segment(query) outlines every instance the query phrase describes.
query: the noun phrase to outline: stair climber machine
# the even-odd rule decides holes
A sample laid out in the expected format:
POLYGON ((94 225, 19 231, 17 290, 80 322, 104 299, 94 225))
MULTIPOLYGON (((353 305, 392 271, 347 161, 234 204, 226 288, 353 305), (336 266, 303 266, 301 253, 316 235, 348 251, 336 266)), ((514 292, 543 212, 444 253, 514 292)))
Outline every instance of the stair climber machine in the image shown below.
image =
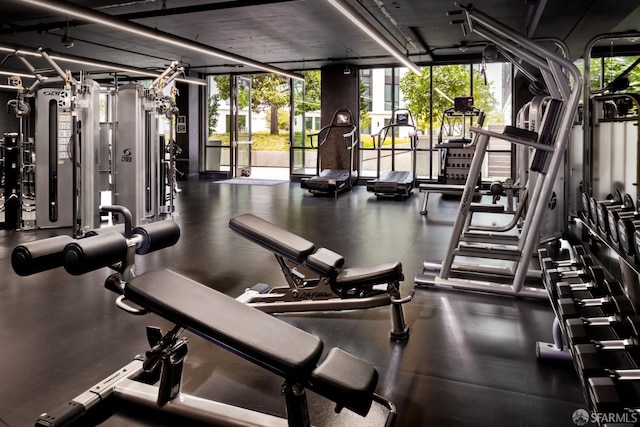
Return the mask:
MULTIPOLYGON (((121 85, 117 94, 116 129, 112 158, 113 204, 125 206, 132 212, 134 226, 158 220, 161 216, 174 214, 173 172, 175 150, 166 148, 173 146, 174 119, 177 113, 174 97, 177 93, 174 86, 170 85, 185 70, 175 60, 148 88, 138 84, 121 85), (169 139, 161 132, 161 121, 166 118, 170 124, 169 139)), ((122 218, 117 213, 114 217, 114 222, 122 222, 122 218)))
POLYGON ((384 126, 377 135, 377 178, 367 182, 367 191, 375 193, 377 197, 394 197, 405 198, 411 194, 416 182, 416 150, 418 142, 417 128, 411 112, 407 109, 398 109, 393 111, 391 121, 388 125, 384 126), (397 131, 403 128, 408 130, 409 144, 396 145, 397 131), (390 169, 382 171, 382 162, 391 163, 387 165, 390 169), (388 137, 390 137, 391 146, 385 146, 388 137), (397 170, 398 167, 404 167, 404 170, 397 170))
POLYGON ((318 133, 308 135, 312 148, 316 138, 317 155, 316 168, 318 175, 310 178, 302 178, 300 188, 307 189, 314 195, 332 195, 336 197, 341 193, 351 189, 358 179, 357 158, 356 148, 359 140, 358 128, 355 124, 351 110, 339 110, 334 113, 330 124, 322 128, 318 133))
MULTIPOLYGON (((532 276, 530 266, 540 241, 540 234, 548 204, 552 195, 558 171, 563 167, 564 153, 568 142, 580 95, 582 78, 579 71, 571 61, 539 43, 524 36, 473 7, 457 4, 462 9, 451 13, 464 15, 469 30, 478 34, 497 46, 510 62, 516 58, 523 61, 540 72, 541 80, 550 97, 539 127, 534 131, 506 125, 504 132, 500 133, 474 127, 470 129, 474 136, 475 153, 470 166, 449 243, 443 261, 434 268, 431 263, 425 262, 425 275, 416 277, 416 286, 436 286, 535 298, 549 298, 539 279, 538 286, 525 286, 525 279, 532 276), (487 150, 490 138, 496 138, 533 149, 527 180, 528 209, 521 228, 515 235, 497 231, 467 233, 473 211, 483 211, 485 205, 472 203, 483 160, 487 150)), ((488 212, 484 215, 502 215, 488 212)))

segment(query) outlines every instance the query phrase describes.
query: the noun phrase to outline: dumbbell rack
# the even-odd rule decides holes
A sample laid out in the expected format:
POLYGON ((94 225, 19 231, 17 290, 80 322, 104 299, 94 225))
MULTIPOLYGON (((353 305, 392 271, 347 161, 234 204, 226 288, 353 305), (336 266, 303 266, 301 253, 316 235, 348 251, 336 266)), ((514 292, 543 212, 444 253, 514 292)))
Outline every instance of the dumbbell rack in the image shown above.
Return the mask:
POLYGON ((538 358, 553 357, 557 359, 564 355, 571 355, 586 399, 593 414, 606 414, 598 419, 598 425, 605 426, 609 415, 623 422, 615 425, 622 427, 633 426, 640 418, 640 413, 634 408, 640 408, 640 349, 638 340, 640 333, 640 317, 636 315, 635 307, 620 284, 609 277, 601 267, 597 265, 581 246, 570 247, 570 260, 553 261, 544 248, 538 252, 544 280, 556 318, 554 325, 554 344, 538 343, 538 358))
MULTIPOLYGON (((637 212, 629 195, 622 196, 619 192, 613 192, 611 203, 620 205, 619 210, 603 208, 603 202, 598 202, 584 194, 582 196, 585 210, 578 212, 578 223, 582 225, 582 230, 592 239, 600 243, 610 250, 614 258, 618 258, 621 279, 625 284, 626 291, 633 300, 640 301, 640 295, 638 287, 638 282, 640 275, 640 256, 637 251, 640 244, 640 230, 632 233, 625 229, 630 218, 616 219, 622 215, 618 212, 624 212, 640 216, 637 212), (597 212, 592 212, 594 207, 599 208, 597 212)), ((583 232, 583 240, 589 240, 584 238, 583 232)))

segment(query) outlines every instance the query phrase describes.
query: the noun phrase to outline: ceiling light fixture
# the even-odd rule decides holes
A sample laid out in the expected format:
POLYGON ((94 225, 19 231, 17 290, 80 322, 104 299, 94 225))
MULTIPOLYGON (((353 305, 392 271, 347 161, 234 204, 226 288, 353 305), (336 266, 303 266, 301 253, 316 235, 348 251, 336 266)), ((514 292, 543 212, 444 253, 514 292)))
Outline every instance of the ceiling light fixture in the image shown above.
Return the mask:
POLYGON ((135 23, 115 18, 111 15, 93 10, 89 8, 84 8, 74 4, 59 0, 19 0, 25 3, 75 17, 126 32, 155 40, 188 50, 224 59, 268 72, 299 80, 304 80, 303 76, 247 58, 178 36, 167 33, 135 23))
POLYGON ((383 35, 368 22, 363 19, 355 9, 343 0, 326 0, 343 15, 364 32, 377 43, 395 57, 395 58, 412 71, 418 75, 421 75, 421 71, 419 67, 405 56, 401 51, 391 44, 388 41, 384 35, 383 35))
MULTIPOLYGON (((120 64, 90 59, 78 56, 65 54, 60 54, 49 50, 49 56, 54 60, 60 62, 65 62, 101 68, 106 70, 106 72, 121 72, 129 74, 133 74, 151 78, 158 78, 159 73, 139 68, 127 66, 120 64)), ((42 54, 35 49, 25 47, 15 48, 0 45, 0 52, 10 52, 19 55, 37 57, 42 57, 42 54)), ((194 78, 179 78, 175 80, 186 83, 206 86, 207 84, 205 80, 194 78)), ((0 71, 0 75, 6 74, 17 75, 21 77, 36 78, 36 76, 29 74, 25 74, 6 72, 0 71)), ((41 78, 46 80, 48 78, 41 75, 41 78)))
MULTIPOLYGON (((55 60, 61 62, 65 62, 76 63, 82 65, 93 66, 112 71, 118 71, 130 74, 135 74, 148 77, 157 78, 160 74, 140 69, 111 63, 64 56, 53 54, 49 56, 55 60)), ((192 78, 175 78, 176 81, 204 86, 208 85, 204 80, 192 78)))
POLYGON ((23 78, 27 78, 34 79, 37 77, 35 75, 22 73, 17 72, 5 71, 1 71, 0 69, 0 75, 9 76, 9 77, 16 76, 23 78))
POLYGON ((24 50, 24 49, 8 47, 0 46, 0 51, 13 53, 17 55, 22 55, 26 56, 39 57, 41 56, 40 53, 33 51, 24 50))

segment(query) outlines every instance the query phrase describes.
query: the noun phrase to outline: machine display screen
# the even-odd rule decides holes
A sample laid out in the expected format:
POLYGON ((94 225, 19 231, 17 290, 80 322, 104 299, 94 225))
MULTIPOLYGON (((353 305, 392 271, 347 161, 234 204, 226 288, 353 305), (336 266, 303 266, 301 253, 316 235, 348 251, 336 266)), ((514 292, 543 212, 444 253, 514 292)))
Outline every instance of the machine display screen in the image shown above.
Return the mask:
POLYGON ((336 123, 341 125, 350 124, 350 118, 349 114, 343 113, 339 113, 336 118, 336 123))
POLYGON ((407 124, 408 122, 408 114, 406 113, 398 113, 396 116, 396 122, 399 124, 407 124))
POLYGON ((454 107, 456 111, 469 111, 473 110, 473 104, 474 98, 472 97, 456 97, 454 100, 454 107))

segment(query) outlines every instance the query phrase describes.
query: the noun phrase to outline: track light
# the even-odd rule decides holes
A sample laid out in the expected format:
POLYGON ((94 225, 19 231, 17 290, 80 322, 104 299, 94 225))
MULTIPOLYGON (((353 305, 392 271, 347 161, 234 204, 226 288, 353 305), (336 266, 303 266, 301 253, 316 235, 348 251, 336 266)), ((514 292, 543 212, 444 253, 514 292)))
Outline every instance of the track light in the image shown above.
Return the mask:
MULTIPOLYGON (((159 74, 145 70, 112 63, 78 58, 55 54, 51 54, 50 57, 55 60, 61 62, 65 62, 76 63, 82 65, 91 66, 105 69, 111 71, 118 71, 130 74, 134 74, 146 77, 157 78, 159 74)), ((174 80, 185 83, 206 86, 207 84, 204 80, 191 78, 177 78, 174 80)))
POLYGON ((35 75, 23 73, 8 71, 1 71, 0 69, 0 75, 11 77, 12 76, 18 76, 16 77, 35 79, 36 77, 35 75))
POLYGON ((268 72, 299 80, 304 80, 303 76, 247 58, 178 36, 167 33, 132 22, 116 18, 111 15, 86 8, 62 0, 18 0, 34 6, 51 10, 63 14, 72 16, 101 25, 134 34, 185 49, 242 64, 268 72))
POLYGON ((421 75, 421 71, 419 67, 411 61, 401 52, 394 46, 387 41, 386 37, 361 17, 355 9, 343 0, 326 0, 354 24, 364 32, 377 43, 395 57, 395 58, 412 71, 418 75, 421 75))
MULTIPOLYGON (((61 54, 54 52, 49 52, 50 58, 59 62, 72 63, 105 69, 108 72, 120 72, 137 75, 150 78, 157 78, 159 73, 139 68, 127 66, 120 64, 90 59, 78 56, 65 54, 61 54)), ((34 49, 30 51, 27 47, 13 48, 0 45, 0 52, 7 52, 20 55, 34 57, 40 57, 43 55, 34 49)), ((204 86, 208 85, 204 80, 193 78, 178 78, 176 81, 204 86)), ((0 75, 15 75, 28 78, 36 78, 36 76, 31 74, 26 74, 4 71, 0 71, 0 75)), ((43 76, 41 78, 45 80, 48 78, 43 76)))

